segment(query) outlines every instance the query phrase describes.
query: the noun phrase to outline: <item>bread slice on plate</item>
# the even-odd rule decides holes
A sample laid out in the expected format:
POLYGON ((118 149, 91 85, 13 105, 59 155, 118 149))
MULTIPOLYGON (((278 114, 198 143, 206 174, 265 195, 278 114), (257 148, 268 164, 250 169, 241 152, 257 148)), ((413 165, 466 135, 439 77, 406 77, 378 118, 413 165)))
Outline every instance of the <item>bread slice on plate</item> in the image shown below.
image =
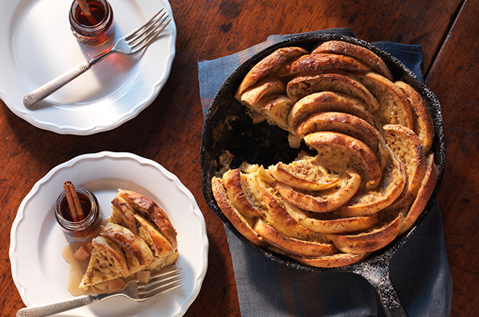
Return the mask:
POLYGON ((102 290, 107 286, 107 282, 119 278, 128 278, 139 272, 155 270, 174 264, 178 258, 176 232, 166 213, 151 199, 133 191, 119 190, 118 194, 112 201, 112 215, 107 223, 102 229, 99 236, 92 240, 92 250, 87 270, 83 277, 80 287, 86 291, 92 286, 102 290))
POLYGON ((123 198, 134 208, 137 213, 147 216, 155 224, 158 229, 163 235, 171 244, 174 249, 178 248, 177 247, 177 241, 176 237, 177 235, 176 231, 167 214, 156 202, 149 198, 133 191, 123 190, 119 190, 118 195, 123 198))
POLYGON ((137 225, 135 218, 135 213, 132 207, 121 197, 115 197, 112 201, 112 214, 110 218, 111 222, 121 225, 129 229, 133 234, 138 234, 138 230, 137 225))
POLYGON ((102 288, 106 288, 106 283, 117 278, 127 278, 130 274, 124 254, 118 245, 106 237, 99 236, 92 240, 93 249, 90 258, 89 264, 80 284, 80 288, 87 291, 90 287, 95 286, 102 288))
POLYGON ((139 214, 135 214, 135 218, 138 224, 138 229, 140 238, 144 240, 153 252, 154 259, 149 265, 149 270, 156 270, 168 266, 172 264, 177 261, 178 255, 178 250, 172 246, 172 244, 163 236, 159 230, 157 230, 155 225, 145 218, 139 214))
POLYGON ((101 230, 101 236, 108 238, 117 244, 122 250, 124 252, 130 274, 133 274, 137 272, 150 269, 150 265, 155 259, 151 250, 145 241, 124 227, 113 223, 109 223, 101 230))

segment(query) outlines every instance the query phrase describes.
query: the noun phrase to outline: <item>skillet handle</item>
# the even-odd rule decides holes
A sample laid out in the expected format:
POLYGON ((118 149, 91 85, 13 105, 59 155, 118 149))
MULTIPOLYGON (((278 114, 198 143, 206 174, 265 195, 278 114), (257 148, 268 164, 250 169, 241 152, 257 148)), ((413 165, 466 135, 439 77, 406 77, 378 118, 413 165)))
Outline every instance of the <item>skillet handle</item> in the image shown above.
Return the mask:
POLYGON ((369 282, 376 292, 379 298, 385 313, 389 317, 409 317, 409 316, 401 303, 398 295, 392 283, 389 272, 389 259, 385 260, 384 257, 382 260, 370 262, 364 262, 358 265, 353 271, 355 273, 362 276, 364 278, 369 282))

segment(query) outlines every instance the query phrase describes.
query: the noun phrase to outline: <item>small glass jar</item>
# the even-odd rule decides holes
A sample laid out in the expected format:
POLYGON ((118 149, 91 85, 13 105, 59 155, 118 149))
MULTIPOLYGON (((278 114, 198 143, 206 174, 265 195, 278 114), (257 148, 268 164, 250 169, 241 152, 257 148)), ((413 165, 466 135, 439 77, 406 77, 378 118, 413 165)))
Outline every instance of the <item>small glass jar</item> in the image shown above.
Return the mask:
POLYGON ((93 18, 94 19, 89 19, 82 11, 77 1, 75 0, 72 4, 69 14, 69 19, 72 32, 78 41, 88 45, 100 45, 106 43, 111 38, 114 33, 114 15, 111 6, 107 0, 88 0, 86 1, 90 8, 93 18))
POLYGON ((73 217, 72 217, 65 192, 62 192, 57 199, 54 210, 57 221, 63 230, 63 231, 76 238, 85 238, 95 233, 99 228, 102 222, 101 214, 101 210, 96 197, 92 192, 84 188, 76 186, 75 189, 77 193, 84 216, 83 220, 73 221, 73 217))

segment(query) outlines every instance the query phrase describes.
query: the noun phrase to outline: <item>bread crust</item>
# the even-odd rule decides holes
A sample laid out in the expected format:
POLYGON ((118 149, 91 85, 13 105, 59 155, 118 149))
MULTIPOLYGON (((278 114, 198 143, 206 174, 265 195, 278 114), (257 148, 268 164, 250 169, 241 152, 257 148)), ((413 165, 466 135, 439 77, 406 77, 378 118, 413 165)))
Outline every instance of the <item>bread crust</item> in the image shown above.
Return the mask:
POLYGON ((418 218, 423 212, 430 197, 436 185, 439 176, 439 172, 438 168, 434 162, 434 155, 430 154, 427 159, 427 171, 417 195, 416 199, 410 208, 404 221, 403 226, 398 234, 403 234, 412 227, 418 218))
POLYGON ((385 142, 383 138, 376 128, 364 120, 356 116, 347 113, 337 112, 319 112, 310 116, 297 127, 296 134, 303 137, 309 134, 316 132, 327 131, 336 132, 348 135, 361 141, 367 145, 376 155, 380 163, 382 170, 385 166, 388 159, 388 153, 385 142))
POLYGON ((309 241, 292 238, 282 234, 261 220, 258 220, 253 229, 266 241, 282 251, 294 254, 308 256, 316 256, 329 255, 339 252, 334 245, 330 243, 325 243, 317 241, 309 241))
POLYGON ((274 187, 285 200, 292 205, 302 209, 316 213, 325 213, 336 209, 345 204, 348 200, 352 198, 358 190, 361 182, 361 177, 354 169, 348 169, 341 177, 340 182, 333 188, 321 191, 307 191, 299 190, 280 182, 275 183, 274 187))
POLYGON ((144 240, 124 227, 113 223, 109 223, 101 230, 101 236, 105 237, 113 241, 122 249, 125 254, 130 275, 143 270, 148 270, 155 259, 151 250, 144 240))
POLYGON ((276 125, 285 130, 288 130, 288 116, 290 111, 294 104, 294 103, 288 96, 284 95, 273 95, 264 98, 259 101, 256 105, 256 109, 261 113, 270 124, 276 125))
POLYGON ((368 216, 348 217, 343 217, 337 216, 333 213, 314 214, 298 208, 286 202, 285 205, 286 209, 290 214, 298 223, 312 231, 327 234, 336 234, 359 231, 374 227, 380 220, 380 216, 378 212, 368 216))
POLYGON ((82 278, 79 287, 84 290, 86 290, 95 285, 102 284, 117 278, 127 278, 130 274, 126 260, 122 251, 116 244, 107 238, 99 236, 92 240, 93 249, 91 254, 89 263, 86 271, 82 278))
POLYGON ((433 141, 435 132, 433 122, 430 114, 424 101, 417 91, 414 88, 402 81, 396 81, 395 85, 399 87, 405 94, 412 110, 413 118, 414 122, 413 129, 418 136, 424 148, 424 152, 427 153, 430 151, 433 141))
POLYGON ((314 93, 301 99, 294 104, 288 116, 288 123, 289 131, 295 134, 299 125, 311 115, 322 112, 339 112, 351 114, 361 118, 373 126, 376 126, 376 122, 370 111, 365 104, 358 99, 349 95, 327 91, 314 93))
POLYGON ((268 172, 273 176, 276 181, 295 188, 313 191, 323 190, 331 188, 337 185, 340 179, 339 175, 328 172, 323 166, 316 164, 314 156, 309 158, 297 160, 287 164, 280 162, 268 168, 268 172))
POLYGON ((257 105, 262 99, 268 97, 268 96, 284 94, 286 93, 286 88, 280 80, 276 78, 265 78, 253 86, 247 89, 244 93, 240 95, 238 100, 243 104, 253 110, 260 112, 261 110, 257 105))
POLYGON ((169 241, 157 230, 155 226, 142 216, 138 214, 133 215, 138 223, 139 231, 138 235, 145 241, 152 251, 155 259, 151 262, 149 266, 150 270, 157 269, 168 266, 172 264, 176 261, 178 257, 178 253, 177 249, 173 247, 169 241))
POLYGON ((142 213, 147 214, 160 231, 168 240, 174 248, 177 248, 177 241, 176 239, 177 235, 176 231, 167 214, 156 202, 149 198, 138 193, 132 191, 124 190, 119 190, 118 195, 125 199, 129 204, 142 213))
POLYGON ((306 96, 316 92, 325 91, 329 91, 341 93, 353 96, 362 101, 370 110, 376 110, 379 106, 378 102, 368 89, 360 82, 348 76, 337 73, 326 73, 313 76, 303 76, 297 77, 288 82, 286 89, 287 94, 294 102, 306 96))
POLYGON ((248 178, 250 182, 250 188, 254 190, 260 196, 256 203, 257 204, 261 204, 263 208, 263 215, 262 220, 282 234, 294 238, 304 240, 308 240, 318 238, 318 234, 310 231, 299 224, 285 209, 280 195, 276 193, 271 189, 267 187, 253 175, 248 178))
POLYGON ((216 177, 212 177, 212 188, 215 199, 218 205, 223 213, 238 231, 248 240, 252 243, 259 246, 264 246, 266 245, 262 238, 256 233, 248 222, 235 207, 231 204, 227 198, 225 189, 220 179, 216 177))
POLYGON ((121 225, 129 229, 133 234, 138 234, 138 230, 134 214, 134 211, 128 203, 121 197, 115 197, 112 201, 112 214, 111 218, 113 222, 121 225))
POLYGON ((228 171, 223 175, 222 182, 226 192, 227 198, 232 205, 246 218, 251 219, 257 218, 262 216, 261 212, 256 208, 248 198, 243 187, 248 187, 246 176, 241 173, 239 169, 234 169, 229 171, 228 171))
POLYGON ((384 61, 380 57, 370 50, 360 46, 350 43, 342 41, 336 41, 332 40, 323 43, 313 50, 311 54, 322 53, 332 53, 350 56, 355 58, 359 60, 372 68, 376 72, 382 75, 392 81, 392 76, 390 71, 388 67, 384 61))
POLYGON ((389 161, 384 171, 383 176, 378 187, 374 190, 360 191, 345 205, 338 210, 338 214, 344 217, 351 217, 371 215, 389 206, 397 199, 404 189, 406 182, 406 172, 404 167, 394 153, 388 148, 389 153, 390 151, 389 161))
POLYGON ((311 266, 315 267, 330 268, 341 267, 355 263, 360 261, 370 255, 370 253, 357 254, 345 253, 338 253, 333 255, 316 257, 301 256, 297 256, 292 254, 290 257, 300 263, 311 266))
POLYGON ((343 55, 324 53, 317 53, 315 54, 310 54, 304 55, 297 59, 283 65, 275 74, 278 78, 308 75, 314 75, 326 72, 330 72, 336 70, 356 72, 363 72, 370 71, 371 68, 355 58, 343 55))
MULTIPOLYGON (((346 165, 347 169, 351 167, 359 172, 364 182, 367 189, 372 189, 377 187, 382 177, 382 170, 378 159, 372 150, 364 143, 354 138, 344 134, 333 132, 316 132, 306 135, 304 138, 305 143, 312 149, 318 151, 319 155, 327 156, 331 156, 331 153, 341 153, 351 159, 346 165)), ((336 160, 345 160, 340 155, 336 160)))
POLYGON ((285 47, 277 50, 257 63, 248 73, 245 77, 235 93, 235 97, 238 99, 239 96, 243 94, 244 91, 255 84, 260 80, 266 77, 270 74, 274 72, 284 64, 291 60, 300 56, 309 53, 305 49, 298 47, 285 47))
POLYGON ((379 108, 374 113, 381 125, 390 124, 399 124, 411 129, 413 128, 414 124, 412 112, 411 108, 404 92, 400 89, 392 82, 383 76, 373 72, 369 72, 364 74, 351 74, 350 76, 358 80, 375 96, 379 103, 379 108))
POLYGON ((340 251, 353 254, 361 254, 378 250, 384 247, 394 240, 398 234, 403 224, 404 219, 402 214, 398 214, 391 222, 389 219, 380 223, 371 229, 364 232, 364 231, 358 234, 353 234, 337 235, 331 234, 327 236, 340 251))
POLYGON ((390 208, 400 208, 411 205, 415 198, 421 185, 423 179, 426 173, 426 159, 422 145, 417 135, 411 130, 400 125, 386 125, 382 128, 384 129, 386 141, 389 147, 397 156, 405 168, 407 177, 405 189, 392 206, 390 208))

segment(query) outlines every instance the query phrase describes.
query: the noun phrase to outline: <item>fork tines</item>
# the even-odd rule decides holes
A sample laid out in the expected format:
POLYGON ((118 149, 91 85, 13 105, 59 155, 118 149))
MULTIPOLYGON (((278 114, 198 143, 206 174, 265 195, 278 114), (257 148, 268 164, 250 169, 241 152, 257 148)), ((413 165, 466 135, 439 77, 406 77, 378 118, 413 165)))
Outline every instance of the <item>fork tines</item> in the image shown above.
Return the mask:
POLYGON ((185 284, 186 282, 179 283, 185 279, 185 277, 181 277, 185 272, 179 272, 183 269, 177 268, 166 272, 162 272, 154 275, 150 278, 149 282, 144 284, 138 284, 138 294, 140 298, 151 298, 159 296, 163 294, 179 287, 185 284))
MULTIPOLYGON (((147 22, 143 26, 126 36, 125 35, 125 39, 129 44, 132 48, 133 47, 143 44, 142 47, 149 44, 152 40, 162 32, 171 21, 167 13, 164 9, 162 9, 157 13, 147 22)), ((136 48, 139 50, 140 48, 136 48)))

